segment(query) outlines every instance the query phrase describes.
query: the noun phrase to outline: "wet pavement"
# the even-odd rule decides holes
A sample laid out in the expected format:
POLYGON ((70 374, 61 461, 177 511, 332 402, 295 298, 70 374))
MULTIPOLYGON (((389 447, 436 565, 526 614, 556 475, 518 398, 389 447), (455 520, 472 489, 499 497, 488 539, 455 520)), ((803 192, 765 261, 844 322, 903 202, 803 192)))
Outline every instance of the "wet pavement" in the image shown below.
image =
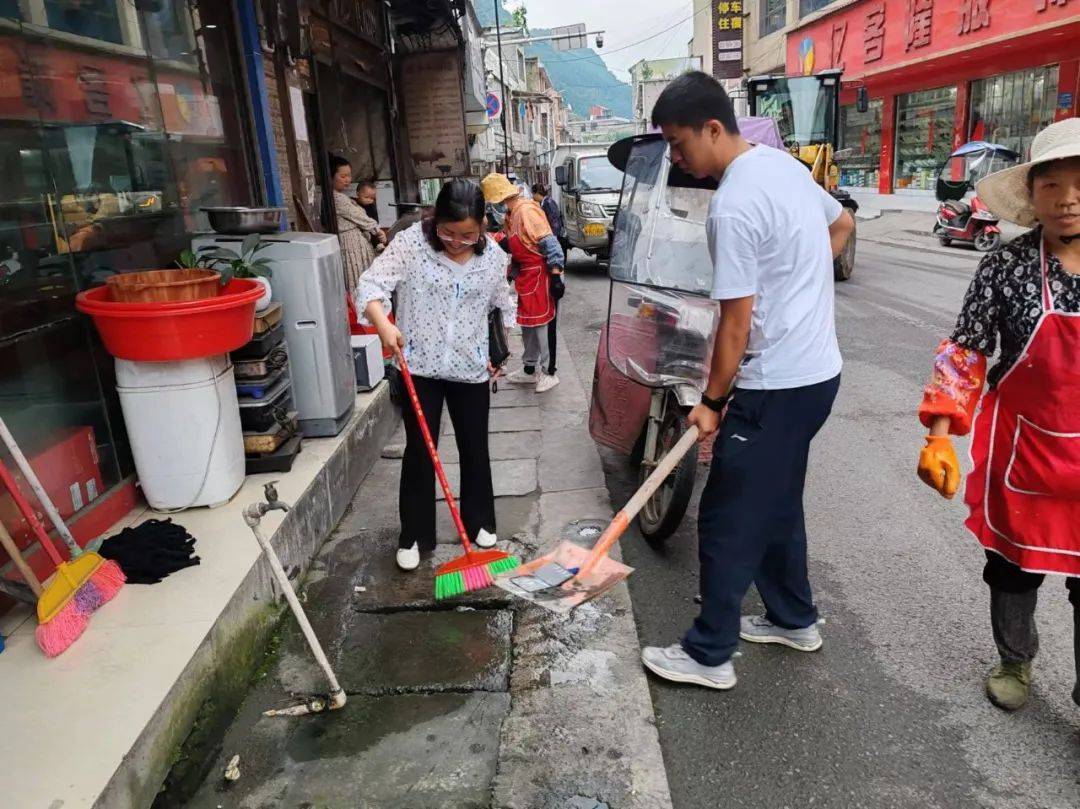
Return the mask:
MULTIPOLYGON (((290 615, 283 618, 279 641, 218 750, 200 789, 187 805, 194 807, 305 807, 325 809, 364 807, 503 807, 519 809, 602 809, 606 807, 666 809, 670 799, 625 584, 568 616, 556 616, 492 588, 436 604, 433 598, 433 567, 461 554, 447 509, 440 502, 438 548, 415 574, 396 569, 398 482, 403 435, 400 429, 384 450, 330 540, 319 553, 301 590, 302 599, 349 700, 342 710, 318 716, 264 717, 263 710, 286 707, 327 688, 290 615), (239 779, 224 779, 227 764, 239 756, 239 779)), ((599 455, 586 430, 586 394, 570 358, 559 367, 565 383, 544 395, 503 384, 492 398, 491 447, 500 547, 526 559, 567 537, 588 546, 611 516, 599 455)), ((451 423, 444 419, 440 449, 452 487, 459 476, 451 423)))

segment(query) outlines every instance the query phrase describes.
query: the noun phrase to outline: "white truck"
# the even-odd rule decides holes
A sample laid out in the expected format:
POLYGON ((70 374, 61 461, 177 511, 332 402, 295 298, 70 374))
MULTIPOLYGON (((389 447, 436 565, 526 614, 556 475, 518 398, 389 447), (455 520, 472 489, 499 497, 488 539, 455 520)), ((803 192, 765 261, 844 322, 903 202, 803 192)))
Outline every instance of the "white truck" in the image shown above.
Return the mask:
POLYGON ((551 163, 553 172, 552 193, 564 216, 565 237, 570 244, 603 261, 607 261, 609 250, 608 232, 618 207, 623 174, 607 160, 607 151, 610 144, 593 144, 567 144, 559 147, 551 163))

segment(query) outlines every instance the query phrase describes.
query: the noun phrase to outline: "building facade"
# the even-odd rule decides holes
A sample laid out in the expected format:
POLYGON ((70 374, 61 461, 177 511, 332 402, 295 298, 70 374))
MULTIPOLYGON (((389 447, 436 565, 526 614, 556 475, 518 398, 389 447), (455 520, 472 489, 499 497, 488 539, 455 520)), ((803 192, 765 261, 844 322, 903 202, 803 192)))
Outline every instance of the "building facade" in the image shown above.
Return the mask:
POLYGON ((830 67, 843 69, 840 119, 842 148, 851 148, 854 154, 842 162, 841 184, 889 193, 931 193, 937 171, 950 152, 970 139, 1000 143, 1025 155, 1035 134, 1051 122, 1076 115, 1080 82, 1080 0, 859 0, 829 4, 787 32, 786 61, 788 73, 809 73, 830 67), (857 89, 865 87, 870 99, 866 112, 857 110, 857 89))
POLYGON ((702 69, 702 59, 696 55, 686 57, 649 60, 641 60, 630 68, 633 110, 642 132, 647 131, 653 108, 659 96, 672 80, 686 72, 702 69))
POLYGON ((432 8, 422 0, 184 0, 61 2, 0 2, 0 158, 4 180, 0 193, 0 413, 30 458, 59 457, 58 471, 72 455, 92 474, 70 484, 71 497, 58 505, 79 540, 98 535, 135 505, 134 466, 117 395, 114 365, 89 321, 74 310, 75 295, 117 273, 173 266, 195 234, 209 229, 206 206, 285 206, 288 228, 334 231, 334 216, 325 207, 329 152, 344 155, 353 163, 355 178, 378 181, 381 203, 414 197, 424 179, 469 174, 466 115, 476 110, 483 86, 471 61, 465 5, 458 0, 432 8))

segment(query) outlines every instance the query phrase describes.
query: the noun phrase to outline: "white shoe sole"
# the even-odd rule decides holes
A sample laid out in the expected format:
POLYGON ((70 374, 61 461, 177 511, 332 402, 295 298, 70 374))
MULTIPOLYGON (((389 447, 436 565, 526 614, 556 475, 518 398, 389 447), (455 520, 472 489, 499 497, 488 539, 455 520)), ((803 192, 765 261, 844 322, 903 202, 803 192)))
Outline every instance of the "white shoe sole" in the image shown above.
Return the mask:
POLYGON ((810 645, 801 644, 786 637, 778 635, 752 635, 740 632, 740 638, 745 641, 753 643, 782 645, 795 650, 808 653, 817 651, 823 646, 823 640, 819 637, 816 644, 810 645))
POLYGON ((696 685, 717 690, 725 691, 734 688, 737 683, 737 678, 733 678, 730 682, 719 682, 702 677, 698 675, 674 673, 656 666, 649 661, 643 658, 642 662, 647 669, 659 677, 666 680, 679 683, 696 685))

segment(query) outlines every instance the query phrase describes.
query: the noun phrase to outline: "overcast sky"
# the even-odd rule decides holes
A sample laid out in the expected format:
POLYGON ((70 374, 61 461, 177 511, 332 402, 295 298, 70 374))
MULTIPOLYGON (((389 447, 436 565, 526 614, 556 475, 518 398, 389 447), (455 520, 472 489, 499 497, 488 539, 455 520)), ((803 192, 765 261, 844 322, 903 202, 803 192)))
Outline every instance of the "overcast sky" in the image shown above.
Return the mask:
MULTIPOLYGON (((604 47, 599 52, 609 67, 621 79, 628 79, 627 69, 640 60, 684 56, 688 53, 687 44, 692 36, 692 0, 568 0, 526 0, 529 27, 546 28, 583 22, 589 30, 605 30, 604 47), (646 38, 651 38, 624 50, 614 51, 646 38), (681 20, 685 20, 669 30, 663 31, 681 20)), ((505 5, 511 9, 521 4, 511 0, 505 5)))

